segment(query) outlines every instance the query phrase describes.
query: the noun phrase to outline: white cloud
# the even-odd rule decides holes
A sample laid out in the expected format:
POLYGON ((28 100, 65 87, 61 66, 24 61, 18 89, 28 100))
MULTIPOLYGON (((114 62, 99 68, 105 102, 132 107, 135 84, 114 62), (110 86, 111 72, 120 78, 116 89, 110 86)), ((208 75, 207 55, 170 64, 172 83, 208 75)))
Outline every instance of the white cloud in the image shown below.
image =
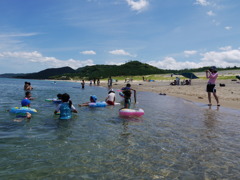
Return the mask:
POLYGON ((122 62, 112 61, 106 61, 105 64, 108 65, 121 65, 125 63, 126 62, 122 62))
POLYGON ((229 49, 231 50, 221 51, 222 52, 211 51, 201 55, 203 56, 202 61, 207 62, 213 62, 218 65, 221 65, 221 67, 232 66, 237 65, 235 66, 239 66, 240 64, 240 50, 238 49, 229 49))
POLYGON ((220 22, 219 22, 214 19, 213 21, 212 19, 213 24, 215 24, 217 26, 221 25, 220 24, 220 22))
POLYGON ((196 0, 195 4, 196 4, 203 6, 207 6, 211 4, 206 0, 196 0))
POLYGON ((148 7, 149 3, 148 0, 137 0, 139 1, 131 0, 126 0, 126 1, 131 8, 132 10, 140 12, 148 7))
MULTIPOLYGON (((40 53, 36 51, 32 51, 34 52, 4 52, 0 53, 0 66, 5 67, 6 67, 12 71, 17 73, 26 73, 39 71, 48 68, 54 68, 68 66, 74 69, 88 65, 94 65, 93 60, 90 59, 81 61, 79 60, 70 59, 66 60, 61 60, 54 57, 46 57, 44 56, 40 53), (15 71, 14 70, 15 67, 15 71)), ((1 71, 5 71, 3 70, 1 69, 1 71)))
POLYGON ((187 50, 185 51, 184 52, 185 56, 188 57, 192 55, 194 55, 198 52, 194 50, 187 50))
POLYGON ((228 51, 232 49, 232 47, 230 46, 227 46, 223 47, 218 48, 223 51, 228 51))
POLYGON ((233 28, 229 26, 226 26, 225 29, 227 30, 231 30, 233 28))
POLYGON ((109 51, 110 54, 117 55, 131 56, 134 56, 124 50, 120 49, 117 50, 109 51))
POLYGON ((240 66, 240 49, 231 49, 230 47, 226 47, 221 49, 222 50, 224 49, 225 51, 219 51, 221 52, 216 51, 212 51, 201 54, 202 57, 199 62, 179 61, 178 61, 172 57, 166 57, 162 60, 156 61, 152 61, 146 62, 149 64, 157 67, 161 69, 177 69, 175 70, 189 68, 187 69, 193 68, 197 68, 201 67, 212 66, 223 67, 223 68, 227 67, 240 66))
POLYGON ((80 52, 81 54, 88 55, 95 55, 97 53, 95 51, 91 50, 87 51, 84 51, 80 52))
POLYGON ((197 68, 202 66, 198 63, 186 61, 184 62, 178 62, 172 57, 166 57, 161 61, 152 61, 146 62, 149 64, 157 67, 161 69, 173 69, 175 70, 189 68, 197 68))
POLYGON ((40 33, 9 33, 7 34, 0 34, 0 38, 17 37, 26 37, 35 36, 39 34, 40 33))
POLYGON ((212 11, 208 11, 207 14, 209 16, 215 16, 215 13, 212 11))

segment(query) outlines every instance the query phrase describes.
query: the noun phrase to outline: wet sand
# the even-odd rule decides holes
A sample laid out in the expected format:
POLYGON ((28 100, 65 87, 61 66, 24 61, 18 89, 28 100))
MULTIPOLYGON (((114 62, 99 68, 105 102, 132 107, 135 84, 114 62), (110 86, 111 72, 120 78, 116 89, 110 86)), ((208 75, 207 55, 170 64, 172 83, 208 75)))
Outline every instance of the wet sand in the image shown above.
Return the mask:
MULTIPOLYGON (((177 85, 173 86, 169 84, 173 81, 171 80, 161 80, 152 82, 144 81, 137 81, 133 79, 133 81, 129 82, 131 85, 131 87, 137 91, 152 92, 160 94, 165 94, 169 96, 173 96, 185 99, 190 101, 203 103, 208 105, 208 99, 206 90, 206 86, 208 81, 209 80, 205 78, 205 72, 201 72, 199 73, 193 73, 199 77, 204 77, 200 79, 194 79, 191 81, 191 85, 177 85)), ((240 80, 235 79, 233 82, 232 79, 222 80, 217 79, 216 84, 217 95, 221 106, 234 109, 240 109, 240 80), (225 84, 225 86, 221 88, 220 84, 225 84)), ((240 74, 240 70, 227 70, 223 71, 218 71, 219 76, 235 76, 240 74)), ((112 88, 115 90, 120 89, 126 85, 126 82, 122 81, 114 82, 112 88)), ((108 87, 106 81, 101 80, 100 86, 104 87, 108 87)), ((217 105, 215 98, 214 98, 212 94, 212 105, 215 106, 217 105)), ((161 75, 166 77, 170 77, 170 73, 165 75, 161 75)), ((72 82, 77 82, 81 83, 81 81, 76 81, 72 80, 72 82)), ((88 86, 90 81, 85 81, 88 86)))
MULTIPOLYGON (((193 79, 191 85, 176 85, 174 86, 170 85, 171 81, 167 80, 158 81, 152 82, 140 81, 136 81, 128 82, 132 85, 130 86, 137 91, 141 91, 154 92, 159 94, 164 94, 181 98, 195 102, 199 102, 201 103, 208 104, 208 99, 206 90, 207 78, 206 80, 200 79, 193 79)), ((240 109, 240 81, 224 80, 217 80, 216 84, 217 94, 221 106, 236 109, 240 109), (225 85, 225 87, 220 87, 220 83, 225 85)), ((114 82, 112 88, 116 90, 120 89, 126 85, 127 84, 123 81, 114 82)), ((101 86, 106 87, 107 87, 107 82, 105 81, 101 81, 101 86)), ((212 94, 212 105, 214 106, 216 105, 216 101, 212 94)))

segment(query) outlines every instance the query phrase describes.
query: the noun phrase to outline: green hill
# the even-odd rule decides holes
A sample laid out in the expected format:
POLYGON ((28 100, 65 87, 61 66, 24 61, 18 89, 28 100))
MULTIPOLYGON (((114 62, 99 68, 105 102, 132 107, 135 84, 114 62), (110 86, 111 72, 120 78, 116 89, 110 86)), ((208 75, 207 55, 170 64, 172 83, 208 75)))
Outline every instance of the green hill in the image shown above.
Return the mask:
POLYGON ((140 61, 131 61, 121 65, 100 65, 88 66, 77 69, 75 74, 69 74, 69 76, 70 76, 86 77, 91 79, 94 78, 106 78, 110 76, 124 76, 126 75, 131 76, 138 75, 157 74, 161 74, 167 72, 164 70, 162 70, 148 64, 139 62, 140 61))
MULTIPOLYGON (((107 78, 111 76, 141 76, 148 75, 161 74, 172 73, 177 74, 185 72, 203 72, 210 67, 203 67, 196 69, 169 70, 163 70, 145 63, 142 63, 138 61, 130 61, 126 63, 121 65, 99 65, 87 66, 79 68, 75 70, 69 67, 56 68, 52 68, 41 71, 36 73, 20 74, 4 74, 0 75, 0 77, 25 78, 23 79, 84 79, 103 78, 107 78)), ((240 68, 235 66, 235 67, 222 68, 218 68, 218 70, 225 70, 238 69, 240 68)))
POLYGON ((60 68, 51 68, 35 73, 30 73, 22 76, 18 76, 15 78, 31 79, 49 79, 53 76, 63 76, 64 74, 71 73, 75 73, 75 70, 69 67, 64 67, 60 68))

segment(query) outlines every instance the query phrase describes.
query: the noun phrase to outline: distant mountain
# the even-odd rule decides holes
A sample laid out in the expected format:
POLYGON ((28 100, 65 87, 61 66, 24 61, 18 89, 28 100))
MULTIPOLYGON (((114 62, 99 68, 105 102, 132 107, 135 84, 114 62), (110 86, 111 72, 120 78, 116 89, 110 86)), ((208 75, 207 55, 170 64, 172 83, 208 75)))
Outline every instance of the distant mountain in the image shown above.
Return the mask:
MULTIPOLYGON (((130 76, 156 74, 175 73, 177 74, 185 72, 203 72, 210 67, 203 67, 196 69, 169 70, 158 69, 158 68, 145 63, 142 63, 138 61, 130 61, 126 63, 121 65, 99 65, 87 66, 79 68, 75 70, 69 67, 56 68, 52 68, 41 71, 36 73, 20 74, 4 74, 0 75, 0 77, 12 78, 35 79, 71 79, 69 78, 77 79, 81 79, 106 78, 112 76, 130 76)), ((236 67, 229 68, 231 67, 225 68, 218 68, 218 70, 235 69, 239 69, 239 67, 234 66, 236 67)))
POLYGON ((99 65, 87 66, 79 68, 75 70, 69 67, 56 68, 52 68, 41 71, 40 72, 24 74, 8 74, 4 76, 7 77, 14 78, 33 79, 55 79, 84 78, 88 79, 97 78, 106 78, 112 76, 131 76, 138 75, 159 74, 165 73, 168 71, 166 70, 162 70, 148 64, 139 62, 140 61, 130 61, 126 63, 121 65, 99 65))
POLYGON ((161 74, 167 72, 164 70, 162 70, 148 64, 139 62, 140 61, 131 61, 124 64, 117 66, 119 65, 100 65, 88 66, 77 69, 75 74, 72 74, 72 76, 87 77, 91 79, 92 78, 105 78, 111 76, 117 76, 136 75, 140 75, 157 74, 161 74))
POLYGON ((14 78, 18 76, 23 76, 26 74, 22 73, 17 74, 13 73, 7 73, 3 74, 0 74, 0 78, 14 78))
POLYGON ((49 79, 53 76, 61 76, 68 73, 75 73, 75 70, 69 67, 63 67, 59 68, 51 68, 35 73, 31 73, 23 75, 21 75, 14 78, 32 79, 49 79))

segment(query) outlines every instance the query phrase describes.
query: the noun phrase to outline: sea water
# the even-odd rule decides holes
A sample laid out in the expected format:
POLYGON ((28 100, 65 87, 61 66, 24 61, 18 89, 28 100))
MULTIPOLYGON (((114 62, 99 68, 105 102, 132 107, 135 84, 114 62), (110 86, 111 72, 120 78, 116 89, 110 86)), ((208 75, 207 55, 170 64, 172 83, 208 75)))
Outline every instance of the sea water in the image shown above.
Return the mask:
MULTIPOLYGON (((51 81, 29 80, 34 88, 31 95, 36 99, 31 101, 31 107, 37 109, 38 113, 34 114, 31 120, 16 121, 16 116, 6 111, 10 108, 20 106, 20 101, 24 96, 23 85, 26 80, 18 79, 0 79, 0 90, 1 94, 0 103, 0 179, 170 179, 239 179, 240 175, 240 140, 240 115, 239 111, 225 108, 209 107, 169 96, 161 96, 155 93, 137 92, 137 105, 132 104, 132 108, 143 108, 146 114, 139 118, 123 118, 118 116, 118 111, 121 106, 110 106, 103 108, 78 107, 77 104, 88 101, 90 95, 96 95, 99 100, 104 100, 108 92, 106 88, 86 85, 85 89, 82 89, 79 83, 57 81, 55 84, 51 81), (46 102, 44 99, 55 98, 57 93, 69 93, 78 112, 71 120, 65 121, 59 120, 57 115, 53 114, 56 105, 50 102, 46 102)), ((121 101, 121 97, 117 95, 117 101, 121 101)))

